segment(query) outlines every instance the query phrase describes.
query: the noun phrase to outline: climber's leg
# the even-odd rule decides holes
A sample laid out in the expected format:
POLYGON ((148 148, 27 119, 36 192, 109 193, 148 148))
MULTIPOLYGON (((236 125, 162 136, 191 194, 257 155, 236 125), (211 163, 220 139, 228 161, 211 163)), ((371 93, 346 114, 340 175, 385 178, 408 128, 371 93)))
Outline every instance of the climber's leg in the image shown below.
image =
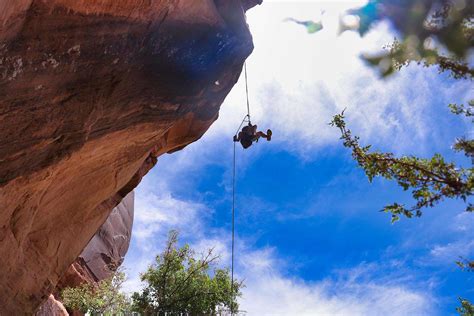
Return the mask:
POLYGON ((269 141, 270 141, 272 133, 270 129, 269 131, 268 129, 267 134, 266 134, 260 131, 257 132, 255 136, 255 139, 257 139, 261 137, 266 138, 268 142, 269 141))

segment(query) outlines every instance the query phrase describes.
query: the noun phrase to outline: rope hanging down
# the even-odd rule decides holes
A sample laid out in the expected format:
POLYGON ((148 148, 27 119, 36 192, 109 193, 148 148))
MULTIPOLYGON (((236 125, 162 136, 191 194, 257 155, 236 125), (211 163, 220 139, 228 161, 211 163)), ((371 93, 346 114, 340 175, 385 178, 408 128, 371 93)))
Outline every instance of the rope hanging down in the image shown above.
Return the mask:
MULTIPOLYGON (((235 178, 236 162, 235 164, 236 158, 236 144, 234 141, 233 150, 233 169, 232 196, 232 236, 231 257, 231 296, 233 300, 234 292, 234 252, 235 230, 235 178)), ((234 306, 231 306, 231 315, 234 315, 234 306)))
MULTIPOLYGON (((235 192, 236 184, 235 186, 236 180, 236 142, 233 142, 233 162, 232 185, 232 232, 231 241, 232 244, 231 249, 231 298, 234 294, 234 260, 235 238, 235 192)), ((236 135, 238 134, 241 128, 245 122, 250 123, 250 108, 248 88, 248 80, 246 63, 244 63, 244 72, 246 93, 247 115, 243 119, 238 128, 235 134, 236 135)), ((234 315, 234 308, 235 307, 231 306, 231 315, 234 315)))
POLYGON ((250 107, 249 98, 248 87, 247 70, 246 63, 244 63, 245 82, 246 92, 247 110, 247 116, 250 123, 250 107))

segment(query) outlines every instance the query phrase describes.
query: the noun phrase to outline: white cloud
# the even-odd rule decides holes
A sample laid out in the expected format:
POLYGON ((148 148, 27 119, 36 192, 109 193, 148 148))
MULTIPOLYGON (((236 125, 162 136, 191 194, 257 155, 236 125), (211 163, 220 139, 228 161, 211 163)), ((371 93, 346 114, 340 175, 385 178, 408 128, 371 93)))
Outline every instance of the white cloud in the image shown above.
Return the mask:
POLYGON ((202 230, 201 223, 198 218, 211 212, 207 207, 202 204, 175 198, 166 186, 162 181, 155 181, 152 186, 148 185, 140 186, 137 191, 138 198, 136 200, 135 207, 134 238, 145 240, 159 233, 166 234, 170 228, 180 229, 184 228, 189 235, 202 230))
MULTIPOLYGON (((362 39, 354 32, 347 32, 337 37, 339 16, 344 8, 350 7, 352 3, 343 1, 325 2, 296 3, 291 2, 267 3, 248 12, 248 21, 255 41, 255 51, 247 61, 252 119, 262 129, 273 128, 274 135, 272 143, 284 150, 295 152, 305 157, 329 145, 339 144, 338 131, 327 124, 334 114, 340 113, 345 107, 350 128, 367 143, 372 143, 397 152, 423 154, 433 146, 432 135, 436 134, 437 138, 446 141, 446 133, 437 135, 440 109, 435 107, 433 103, 446 103, 443 110, 448 113, 446 104, 452 101, 464 100, 469 90, 469 82, 457 84, 455 90, 441 88, 433 92, 433 83, 442 81, 435 69, 427 69, 415 65, 398 73, 386 80, 381 80, 375 72, 360 59, 361 53, 381 51, 382 46, 393 41, 394 36, 387 23, 381 23, 362 39), (283 22, 286 17, 293 17, 299 19, 317 19, 321 9, 327 9, 323 16, 324 30, 311 36, 298 24, 283 22)), ((231 137, 246 112, 244 82, 242 77, 231 92, 221 108, 219 119, 209 131, 204 138, 224 142, 231 137)))
POLYGON ((370 275, 377 270, 386 270, 373 264, 369 265, 362 265, 353 269, 339 271, 338 276, 317 282, 305 282, 300 279, 285 276, 278 267, 282 266, 281 260, 277 259, 272 251, 268 249, 246 253, 241 260, 243 268, 237 276, 245 278, 246 286, 243 290, 243 297, 241 301, 241 309, 248 312, 247 315, 377 315, 433 315, 431 308, 433 304, 433 298, 426 290, 416 289, 411 289, 407 284, 403 284, 404 279, 388 278, 375 279, 370 275))
POLYGON ((218 265, 221 267, 227 267, 227 266, 231 259, 231 255, 229 250, 230 248, 230 244, 228 236, 221 235, 219 236, 214 235, 213 237, 209 238, 203 237, 200 239, 194 240, 190 246, 198 254, 206 254, 208 250, 212 249, 213 254, 219 256, 218 265))
MULTIPOLYGON (((282 271, 287 270, 291 263, 279 258, 273 248, 253 248, 248 240, 243 240, 237 237, 236 252, 236 278, 244 281, 243 296, 240 301, 241 309, 247 312, 247 316, 258 315, 366 315, 434 315, 428 307, 432 306, 433 298, 428 292, 413 289, 408 286, 411 280, 407 277, 386 272, 401 266, 381 267, 375 264, 362 264, 352 269, 335 271, 325 279, 317 282, 306 282, 299 278, 289 276, 282 271)), ((138 247, 139 253, 127 258, 126 264, 128 279, 124 286, 124 290, 129 293, 139 290, 142 286, 138 272, 143 272, 165 245, 165 236, 168 228, 175 228, 175 219, 165 216, 157 209, 159 214, 153 217, 148 214, 136 217, 138 222, 151 220, 158 228, 151 231, 147 230, 147 239, 137 236, 140 243, 153 242, 151 247, 138 247)), ((199 253, 203 253, 210 248, 214 248, 214 253, 221 255, 220 266, 225 267, 230 263, 230 239, 225 232, 207 228, 204 232, 199 229, 205 226, 202 214, 196 211, 196 216, 192 217, 193 225, 189 228, 191 233, 187 232, 185 240, 199 253)), ((143 210, 140 206, 136 209, 137 215, 146 208, 155 208, 155 203, 161 203, 160 199, 151 198, 143 210)), ((176 201, 170 205, 196 205, 200 204, 191 202, 176 201)), ((189 221, 185 219, 184 225, 189 225, 189 221)))
MULTIPOLYGON (((385 277, 377 276, 390 270, 373 264, 363 265, 347 270, 334 271, 329 278, 316 282, 306 282, 299 278, 291 277, 285 272, 292 264, 277 256, 274 248, 254 248, 251 241, 242 239, 237 235, 236 254, 236 278, 244 280, 246 286, 243 290, 243 296, 241 300, 241 309, 247 311, 247 315, 378 315, 386 314, 395 315, 419 315, 430 314, 428 307, 432 298, 429 293, 422 293, 409 287, 410 280, 401 276, 388 273, 385 277)), ((132 240, 133 250, 126 258, 125 265, 128 278, 124 285, 124 290, 129 293, 139 290, 142 286, 139 276, 162 250, 169 229, 180 229, 183 237, 180 242, 186 241, 199 253, 203 253, 210 248, 214 248, 214 253, 221 255, 220 266, 228 268, 230 260, 230 239, 227 231, 206 227, 206 220, 209 210, 205 205, 191 200, 182 200, 175 197, 162 182, 167 181, 167 175, 158 179, 149 177, 141 186, 137 193, 135 225, 132 240)))
MULTIPOLYGON (((472 221, 474 214, 469 213, 464 211, 456 214, 454 211, 443 215, 438 215, 440 218, 433 222, 432 227, 425 227, 427 230, 425 234, 438 234, 443 233, 444 238, 435 242, 431 242, 428 240, 423 242, 429 244, 426 246, 427 252, 424 256, 420 257, 417 261, 420 265, 435 268, 453 270, 458 269, 454 262, 461 257, 468 259, 474 257, 474 225, 472 221)), ((461 203, 454 204, 453 210, 459 210, 461 203)), ((445 211, 449 211, 448 207, 445 211)))
MULTIPOLYGON (((212 214, 211 210, 207 208, 204 204, 175 197, 173 193, 166 184, 169 176, 164 171, 162 177, 146 177, 137 189, 135 196, 135 213, 130 250, 125 259, 124 264, 125 271, 127 275, 127 280, 124 284, 124 291, 128 293, 139 290, 141 285, 139 274, 145 271, 149 265, 153 263, 154 257, 161 252, 166 243, 169 231, 173 229, 179 231, 182 239, 189 239, 190 237, 200 239, 205 233, 205 219, 212 214)), ((200 241, 204 244, 204 239, 200 241)), ((221 250, 221 248, 216 248, 216 250, 221 250)))
POLYGON ((454 218, 453 225, 453 229, 454 231, 463 232, 474 232, 474 222, 473 220, 474 214, 467 212, 464 211, 460 213, 454 218))
MULTIPOLYGON (((470 241, 462 239, 458 241, 441 245, 436 245, 430 250, 431 260, 432 264, 437 262, 444 263, 450 262, 452 263, 460 257, 467 258, 471 258, 474 253, 474 241, 470 240, 470 241)), ((453 264, 452 266, 454 269, 455 267, 453 264)))

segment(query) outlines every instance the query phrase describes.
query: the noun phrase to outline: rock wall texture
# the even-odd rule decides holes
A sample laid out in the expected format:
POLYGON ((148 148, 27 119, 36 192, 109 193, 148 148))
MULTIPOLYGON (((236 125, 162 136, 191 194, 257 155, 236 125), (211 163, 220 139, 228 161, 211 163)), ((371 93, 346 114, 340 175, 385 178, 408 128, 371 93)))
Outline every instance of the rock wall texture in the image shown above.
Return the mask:
POLYGON ((103 225, 99 229, 75 261, 67 270, 60 279, 56 288, 56 292, 59 292, 66 287, 75 287, 85 282, 90 283, 96 283, 111 276, 122 263, 129 247, 133 222, 134 208, 134 192, 132 191, 114 208, 103 225))
POLYGON ((88 270, 96 282, 110 277, 113 273, 122 263, 127 252, 130 242, 134 211, 134 194, 132 190, 122 201, 118 206, 114 208, 105 222, 84 249, 76 261, 77 261, 88 270))
POLYGON ((56 287, 58 282, 107 218, 114 207, 135 187, 161 154, 175 151, 200 138, 217 117, 219 107, 239 76, 244 61, 253 48, 243 11, 259 1, 220 0, 0 0, 0 204, 2 208, 0 212, 0 315, 31 315, 56 287))
POLYGON ((53 295, 51 294, 48 298, 41 306, 37 311, 35 315, 36 316, 69 316, 69 314, 61 302, 57 301, 53 295))
MULTIPOLYGON (((60 298, 62 290, 67 287, 76 287, 84 283, 94 284, 112 275, 122 263, 127 252, 130 242, 133 222, 134 208, 134 192, 132 191, 114 208, 104 223, 89 242, 80 255, 61 277, 55 289, 46 302, 42 303, 40 307, 36 312, 36 316, 47 315, 54 316, 59 315, 63 315, 63 311, 66 310, 60 301, 56 300, 55 296, 60 298)), ((75 310, 76 314, 81 315, 83 314, 75 310)))

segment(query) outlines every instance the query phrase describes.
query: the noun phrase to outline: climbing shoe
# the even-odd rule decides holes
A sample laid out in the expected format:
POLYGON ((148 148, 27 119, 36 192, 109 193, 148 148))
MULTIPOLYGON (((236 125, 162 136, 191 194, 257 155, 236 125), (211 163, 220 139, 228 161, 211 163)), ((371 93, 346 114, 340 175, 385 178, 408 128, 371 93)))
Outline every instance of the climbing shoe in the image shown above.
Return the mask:
POLYGON ((272 132, 269 128, 267 131, 267 141, 270 141, 271 140, 272 132))

